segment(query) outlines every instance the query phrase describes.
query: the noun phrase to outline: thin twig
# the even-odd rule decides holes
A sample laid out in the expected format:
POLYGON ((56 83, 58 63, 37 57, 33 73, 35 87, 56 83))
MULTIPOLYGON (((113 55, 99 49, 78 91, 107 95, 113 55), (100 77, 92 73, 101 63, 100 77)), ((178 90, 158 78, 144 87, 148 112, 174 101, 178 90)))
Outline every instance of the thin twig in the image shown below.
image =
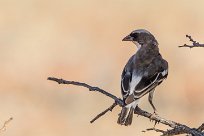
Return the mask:
POLYGON ((60 84, 70 84, 78 86, 81 86, 89 89, 89 91, 97 91, 115 100, 116 103, 121 106, 125 106, 124 105, 123 101, 119 98, 118 98, 110 93, 108 93, 108 92, 104 90, 99 88, 100 87, 94 87, 85 83, 73 81, 68 81, 61 79, 60 79, 53 77, 48 77, 48 80, 54 81, 60 84))
POLYGON ((6 121, 5 121, 3 125, 0 129, 0 132, 5 131, 7 126, 9 122, 13 120, 12 116, 11 118, 10 118, 6 121))
MULTIPOLYGON (((151 116, 152 114, 143 110, 142 110, 138 107, 136 107, 134 113, 150 119, 156 122, 157 123, 161 123, 165 125, 167 125, 172 128, 174 129, 170 130, 169 130, 164 133, 165 135, 169 135, 171 133, 176 132, 173 134, 178 134, 182 133, 191 134, 194 136, 204 136, 204 133, 203 133, 197 129, 194 129, 182 124, 169 120, 163 118, 157 115, 153 116, 153 117, 151 116)), ((104 90, 97 87, 94 87, 89 85, 85 83, 73 81, 67 81, 65 80, 52 77, 49 77, 48 80, 54 81, 60 84, 70 84, 85 87, 87 88, 91 91, 97 91, 113 99, 114 99, 115 103, 111 105, 111 106, 101 113, 94 118, 91 122, 92 123, 100 117, 107 113, 109 111, 113 110, 113 109, 116 105, 120 105, 118 106, 122 107, 124 106, 123 100, 119 98, 112 94, 111 94, 104 90)))
POLYGON ((153 128, 149 128, 141 132, 153 131, 151 130, 162 133, 163 135, 166 131, 158 129, 154 127, 153 128))
POLYGON ((105 114, 109 111, 112 111, 113 110, 116 105, 117 107, 117 103, 114 102, 111 106, 99 114, 89 122, 92 123, 105 114))
POLYGON ((190 45, 185 44, 181 46, 177 46, 180 47, 187 47, 191 48, 196 47, 204 47, 204 44, 200 44, 200 43, 194 40, 193 39, 190 35, 186 35, 186 36, 189 40, 190 41, 194 44, 190 45))

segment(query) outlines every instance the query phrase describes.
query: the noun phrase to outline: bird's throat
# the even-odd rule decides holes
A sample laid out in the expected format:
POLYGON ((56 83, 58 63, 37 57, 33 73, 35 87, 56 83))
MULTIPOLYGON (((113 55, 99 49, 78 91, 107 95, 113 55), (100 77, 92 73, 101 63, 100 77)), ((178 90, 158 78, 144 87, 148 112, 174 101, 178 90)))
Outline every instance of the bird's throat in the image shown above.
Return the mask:
POLYGON ((136 41, 134 41, 132 42, 136 45, 138 50, 137 51, 141 48, 141 44, 140 44, 136 41))

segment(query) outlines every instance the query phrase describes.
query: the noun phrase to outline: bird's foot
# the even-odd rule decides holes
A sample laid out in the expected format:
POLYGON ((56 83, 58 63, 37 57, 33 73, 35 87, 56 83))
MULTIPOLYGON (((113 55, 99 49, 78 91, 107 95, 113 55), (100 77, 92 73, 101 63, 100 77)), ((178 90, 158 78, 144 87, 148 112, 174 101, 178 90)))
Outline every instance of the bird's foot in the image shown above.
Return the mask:
POLYGON ((149 120, 150 118, 150 122, 153 121, 154 118, 158 115, 156 111, 155 111, 150 115, 149 120))
POLYGON ((155 129, 156 124, 158 124, 160 122, 154 119, 157 115, 158 117, 158 114, 155 110, 150 116, 149 118, 151 123, 152 122, 155 121, 154 127, 155 129))

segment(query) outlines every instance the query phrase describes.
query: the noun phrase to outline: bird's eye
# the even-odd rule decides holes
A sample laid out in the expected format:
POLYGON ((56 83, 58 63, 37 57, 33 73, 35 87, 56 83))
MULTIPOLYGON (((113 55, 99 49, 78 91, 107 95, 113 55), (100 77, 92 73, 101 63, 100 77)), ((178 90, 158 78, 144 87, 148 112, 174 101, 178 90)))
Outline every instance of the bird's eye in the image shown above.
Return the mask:
POLYGON ((132 33, 129 35, 135 39, 138 37, 138 33, 132 33))

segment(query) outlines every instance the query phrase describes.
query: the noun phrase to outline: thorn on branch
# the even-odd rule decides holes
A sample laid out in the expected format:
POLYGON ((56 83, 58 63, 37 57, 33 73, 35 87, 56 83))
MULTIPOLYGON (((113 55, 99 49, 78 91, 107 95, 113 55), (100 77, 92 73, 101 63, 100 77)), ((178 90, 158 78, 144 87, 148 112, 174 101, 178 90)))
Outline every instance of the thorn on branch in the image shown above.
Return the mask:
POLYGON ((192 45, 189 45, 185 44, 181 46, 177 46, 180 47, 189 47, 190 49, 194 47, 204 47, 204 44, 200 44, 200 43, 194 40, 193 39, 190 35, 186 35, 186 36, 189 40, 190 41, 192 42, 192 45))

